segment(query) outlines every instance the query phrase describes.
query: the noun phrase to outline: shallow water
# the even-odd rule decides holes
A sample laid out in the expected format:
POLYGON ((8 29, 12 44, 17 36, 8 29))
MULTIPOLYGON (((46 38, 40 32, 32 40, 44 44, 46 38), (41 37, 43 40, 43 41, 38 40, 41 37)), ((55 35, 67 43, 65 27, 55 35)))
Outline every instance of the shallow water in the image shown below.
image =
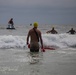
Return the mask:
POLYGON ((31 54, 30 56, 29 50, 21 49, 9 49, 1 50, 0 48, 0 74, 3 75, 75 75, 76 73, 76 66, 75 68, 76 64, 76 50, 74 49, 69 49, 69 48, 66 50, 67 49, 61 50, 62 49, 58 50, 50 50, 52 51, 46 50, 46 52, 41 52, 38 54, 34 54, 33 58, 31 54))
MULTIPOLYGON (((46 48, 45 52, 41 52, 40 50, 40 53, 35 55, 37 57, 32 56, 29 52, 29 50, 26 44, 26 36, 29 29, 33 27, 30 26, 16 26, 16 30, 6 30, 5 26, 4 28, 0 27, 0 75, 75 75, 76 73, 76 66, 75 68, 76 64, 76 35, 74 35, 66 34, 65 32, 73 26, 68 26, 64 25, 66 26, 53 25, 46 25, 44 26, 39 26, 39 28, 42 32, 43 42, 44 42, 44 46, 51 47, 53 47, 57 50, 47 50, 46 48), (54 26, 59 33, 59 34, 54 35, 50 34, 46 34, 46 31, 50 29, 53 26, 54 26)), ((74 27, 75 29, 75 26, 72 27, 74 27)))

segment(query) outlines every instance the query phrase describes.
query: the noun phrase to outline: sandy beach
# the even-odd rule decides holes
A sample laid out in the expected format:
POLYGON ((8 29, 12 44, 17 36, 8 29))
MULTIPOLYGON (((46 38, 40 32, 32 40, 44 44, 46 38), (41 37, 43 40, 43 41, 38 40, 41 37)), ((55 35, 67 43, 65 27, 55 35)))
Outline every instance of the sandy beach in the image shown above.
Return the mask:
POLYGON ((41 52, 35 56, 38 56, 33 58, 32 57, 29 53, 29 50, 21 49, 23 50, 19 49, 20 50, 16 49, 3 49, 5 50, 1 49, 3 50, 0 49, 0 75, 75 75, 76 73, 76 50, 74 49, 70 50, 72 49, 62 50, 50 50, 52 51, 46 50, 46 52, 41 52))

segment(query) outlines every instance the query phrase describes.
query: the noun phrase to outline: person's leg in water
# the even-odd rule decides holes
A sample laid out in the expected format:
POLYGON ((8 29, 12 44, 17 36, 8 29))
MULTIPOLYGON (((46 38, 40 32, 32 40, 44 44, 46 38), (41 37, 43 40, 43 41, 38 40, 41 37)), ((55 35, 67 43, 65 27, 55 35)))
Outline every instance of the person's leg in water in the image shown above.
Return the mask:
POLYGON ((11 24, 11 28, 14 28, 14 26, 15 25, 11 24))

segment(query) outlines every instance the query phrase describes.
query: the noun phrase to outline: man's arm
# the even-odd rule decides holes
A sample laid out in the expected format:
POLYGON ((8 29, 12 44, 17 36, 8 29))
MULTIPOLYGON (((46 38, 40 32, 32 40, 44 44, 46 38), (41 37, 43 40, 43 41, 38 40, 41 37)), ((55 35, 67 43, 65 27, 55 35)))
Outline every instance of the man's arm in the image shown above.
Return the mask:
POLYGON ((76 31, 74 29, 74 33, 76 33, 76 31))
POLYGON ((27 37, 27 42, 26 42, 28 46, 29 42, 29 31, 27 37))
POLYGON ((58 34, 58 33, 55 29, 55 33, 58 34))
POLYGON ((40 40, 41 46, 43 49, 43 42, 42 37, 40 32, 40 40))
POLYGON ((45 33, 50 33, 52 31, 50 30, 45 33))
POLYGON ((68 33, 70 32, 70 30, 67 32, 65 33, 68 33))

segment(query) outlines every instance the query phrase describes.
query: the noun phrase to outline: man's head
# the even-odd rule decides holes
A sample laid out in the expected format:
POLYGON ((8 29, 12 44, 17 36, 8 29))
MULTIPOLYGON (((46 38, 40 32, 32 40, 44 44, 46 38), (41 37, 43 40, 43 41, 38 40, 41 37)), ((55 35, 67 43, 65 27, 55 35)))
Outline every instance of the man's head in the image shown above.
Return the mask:
POLYGON ((13 18, 10 19, 13 20, 13 18))
POLYGON ((38 27, 38 23, 36 22, 35 21, 33 25, 36 29, 38 27))
POLYGON ((52 27, 52 30, 54 30, 54 27, 52 27))
POLYGON ((73 30, 73 28, 70 29, 73 30))

